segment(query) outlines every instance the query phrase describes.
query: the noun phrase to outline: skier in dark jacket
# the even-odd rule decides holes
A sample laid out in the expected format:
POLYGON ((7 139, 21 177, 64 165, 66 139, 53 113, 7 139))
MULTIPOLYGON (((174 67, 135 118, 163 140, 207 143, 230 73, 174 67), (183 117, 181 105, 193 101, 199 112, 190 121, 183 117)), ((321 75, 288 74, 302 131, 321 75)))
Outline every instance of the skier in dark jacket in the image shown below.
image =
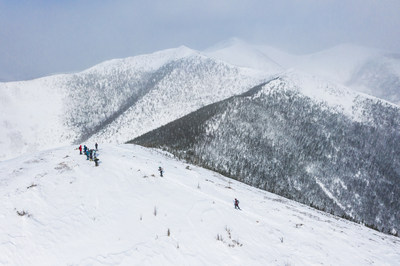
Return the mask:
POLYGON ((95 149, 98 150, 98 145, 96 141, 95 145, 95 149))
POLYGON ((96 166, 100 165, 98 163, 99 159, 97 157, 95 151, 93 155, 94 159, 95 165, 96 166))
POLYGON ((239 203, 239 199, 238 201, 235 197, 234 203, 235 209, 239 209, 240 211, 239 203))
POLYGON ((160 173, 160 176, 163 177, 163 168, 160 166, 158 169, 160 173))

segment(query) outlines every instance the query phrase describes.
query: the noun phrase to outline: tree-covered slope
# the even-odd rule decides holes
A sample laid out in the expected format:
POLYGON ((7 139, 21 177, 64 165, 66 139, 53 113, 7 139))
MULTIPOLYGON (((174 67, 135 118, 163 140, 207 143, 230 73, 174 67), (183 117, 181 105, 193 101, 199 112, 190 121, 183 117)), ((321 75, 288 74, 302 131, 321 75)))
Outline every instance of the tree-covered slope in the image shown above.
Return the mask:
POLYGON ((325 210, 340 215, 345 215, 368 224, 373 224, 386 231, 399 228, 400 203, 395 197, 400 194, 400 110, 395 106, 385 102, 359 94, 347 92, 342 88, 328 87, 321 94, 329 92, 333 100, 325 101, 320 95, 313 98, 307 88, 300 88, 293 85, 311 86, 312 82, 292 82, 292 77, 282 77, 256 87, 244 94, 203 108, 185 117, 133 140, 132 143, 153 147, 161 147, 184 159, 218 171, 246 183, 325 210), (340 103, 343 93, 347 100, 340 103))

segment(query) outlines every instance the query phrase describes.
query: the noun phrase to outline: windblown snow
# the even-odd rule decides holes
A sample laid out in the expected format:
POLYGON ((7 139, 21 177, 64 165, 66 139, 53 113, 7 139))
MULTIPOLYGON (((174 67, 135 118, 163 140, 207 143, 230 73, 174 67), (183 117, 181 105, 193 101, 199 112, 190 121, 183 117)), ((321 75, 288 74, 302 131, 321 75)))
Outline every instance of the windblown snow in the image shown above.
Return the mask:
POLYGON ((224 265, 308 265, 323 264, 346 265, 396 265, 400 259, 400 242, 398 238, 380 233, 367 228, 313 209, 267 192, 239 183, 214 172, 178 161, 169 154, 132 145, 101 145, 99 150, 100 166, 96 167, 73 147, 69 146, 23 156, 0 163, 0 191, 1 195, 0 222, 0 263, 4 265, 224 265), (233 206, 234 197, 239 199, 242 210, 235 210, 233 206), (157 170, 160 165, 165 170, 164 177, 160 177, 157 170))

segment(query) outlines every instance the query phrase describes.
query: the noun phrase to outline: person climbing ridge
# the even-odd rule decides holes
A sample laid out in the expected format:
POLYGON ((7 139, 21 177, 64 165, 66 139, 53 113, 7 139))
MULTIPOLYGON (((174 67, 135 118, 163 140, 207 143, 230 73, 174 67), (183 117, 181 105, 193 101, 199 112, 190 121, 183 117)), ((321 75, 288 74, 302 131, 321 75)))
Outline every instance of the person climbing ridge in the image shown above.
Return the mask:
POLYGON ((82 155, 82 145, 79 146, 80 155, 82 155))
POLYGON ((239 206, 239 199, 238 201, 235 197, 234 203, 235 209, 237 209, 241 210, 239 206))
POLYGON ((96 155, 96 153, 94 153, 94 158, 95 166, 98 166, 99 164, 99 162, 98 164, 99 160, 96 155))
POLYGON ((95 145, 95 149, 97 152, 98 148, 98 145, 96 141, 95 145))
POLYGON ((160 166, 158 169, 160 173, 160 176, 163 177, 163 168, 160 166))

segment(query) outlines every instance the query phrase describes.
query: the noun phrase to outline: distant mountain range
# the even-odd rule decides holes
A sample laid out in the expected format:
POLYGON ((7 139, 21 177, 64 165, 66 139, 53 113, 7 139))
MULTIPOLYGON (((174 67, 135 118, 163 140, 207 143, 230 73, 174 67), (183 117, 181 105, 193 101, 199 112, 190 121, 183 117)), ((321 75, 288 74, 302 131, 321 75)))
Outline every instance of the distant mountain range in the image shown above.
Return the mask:
POLYGON ((286 53, 271 47, 259 45, 251 45, 239 39, 232 39, 216 45, 216 46, 205 51, 209 56, 217 58, 235 65, 249 67, 255 69, 263 69, 266 71, 280 67, 282 71, 294 70, 314 75, 326 80, 349 87, 354 90, 366 93, 373 96, 386 100, 399 105, 400 103, 400 54, 374 49, 347 44, 340 45, 326 50, 315 53, 302 55, 295 55, 286 53))

